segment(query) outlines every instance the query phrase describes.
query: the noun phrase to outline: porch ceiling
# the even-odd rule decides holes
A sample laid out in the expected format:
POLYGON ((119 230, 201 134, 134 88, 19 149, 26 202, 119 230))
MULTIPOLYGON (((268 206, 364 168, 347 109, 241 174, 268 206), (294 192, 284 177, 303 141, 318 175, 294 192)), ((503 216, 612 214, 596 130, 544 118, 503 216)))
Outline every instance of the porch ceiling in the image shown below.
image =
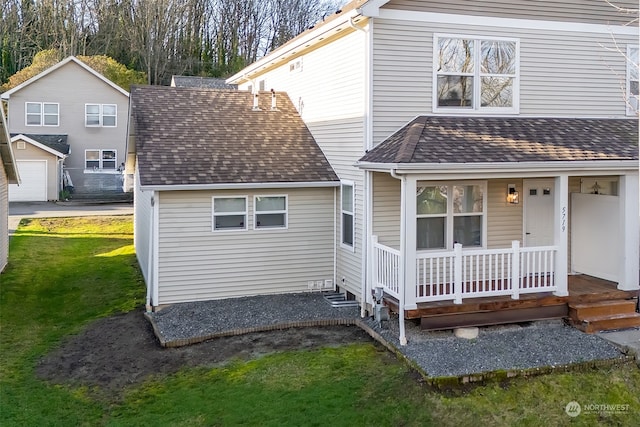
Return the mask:
POLYGON ((359 162, 371 164, 479 164, 494 163, 498 164, 552 162, 618 161, 638 161, 638 119, 592 119, 558 118, 488 117, 473 117, 419 116, 366 154, 359 162))

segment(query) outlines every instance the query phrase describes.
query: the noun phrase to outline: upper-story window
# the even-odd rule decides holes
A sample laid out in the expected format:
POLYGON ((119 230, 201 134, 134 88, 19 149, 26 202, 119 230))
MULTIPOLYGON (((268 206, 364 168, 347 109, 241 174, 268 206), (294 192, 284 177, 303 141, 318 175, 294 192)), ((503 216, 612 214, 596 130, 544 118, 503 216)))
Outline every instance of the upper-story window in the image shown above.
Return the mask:
POLYGON ((116 150, 109 149, 105 150, 99 149, 87 149, 85 152, 85 170, 91 170, 98 171, 111 170, 115 171, 117 166, 116 164, 117 158, 116 150))
POLYGON ((26 102, 25 108, 26 116, 26 126, 59 126, 59 103, 33 102, 26 102))
POLYGON ((626 84, 627 92, 626 96, 627 102, 627 114, 632 115, 638 114, 639 108, 639 50, 638 46, 629 46, 627 50, 627 86, 626 84))
POLYGON ((455 111, 468 112, 489 111, 518 113, 519 72, 519 41, 514 39, 493 38, 489 39, 461 36, 436 35, 434 39, 434 111, 449 112, 455 111))
POLYGON ((90 127, 116 127, 117 106, 114 104, 85 104, 85 126, 90 127))

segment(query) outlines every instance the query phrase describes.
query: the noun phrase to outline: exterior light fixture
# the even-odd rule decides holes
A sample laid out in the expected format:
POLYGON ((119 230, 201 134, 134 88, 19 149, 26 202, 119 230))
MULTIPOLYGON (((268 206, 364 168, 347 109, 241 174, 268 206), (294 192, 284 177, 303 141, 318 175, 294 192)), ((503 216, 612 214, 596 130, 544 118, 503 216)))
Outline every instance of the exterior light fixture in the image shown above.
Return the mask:
POLYGON ((508 184, 507 199, 507 203, 512 204, 518 204, 519 202, 519 194, 517 190, 516 189, 516 185, 514 184, 508 184))

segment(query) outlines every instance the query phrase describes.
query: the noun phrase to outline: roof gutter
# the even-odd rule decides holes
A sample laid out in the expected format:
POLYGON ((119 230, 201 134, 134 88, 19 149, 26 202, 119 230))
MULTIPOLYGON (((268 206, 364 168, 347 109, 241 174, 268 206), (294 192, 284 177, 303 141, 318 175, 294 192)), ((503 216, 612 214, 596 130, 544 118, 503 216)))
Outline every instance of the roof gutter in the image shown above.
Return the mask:
POLYGON ((317 182, 273 182, 251 183, 232 183, 210 184, 187 184, 165 185, 140 185, 142 191, 170 191, 193 190, 226 190, 259 189, 310 188, 332 188, 340 186, 340 181, 321 181, 317 182))
POLYGON ((592 161, 557 161, 535 162, 512 162, 494 163, 490 162, 480 163, 392 163, 356 162, 354 166, 364 170, 391 172, 393 174, 413 174, 438 172, 451 174, 475 172, 480 173, 526 172, 547 172, 581 170, 587 169, 592 170, 621 170, 638 169, 639 160, 594 160, 592 161))

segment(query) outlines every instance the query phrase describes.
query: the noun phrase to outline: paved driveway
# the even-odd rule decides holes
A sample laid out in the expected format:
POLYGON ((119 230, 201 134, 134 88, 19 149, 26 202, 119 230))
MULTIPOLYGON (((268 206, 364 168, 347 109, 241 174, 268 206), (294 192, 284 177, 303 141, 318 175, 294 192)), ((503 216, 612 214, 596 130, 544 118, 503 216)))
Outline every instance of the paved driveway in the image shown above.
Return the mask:
POLYGON ((107 203, 93 204, 89 202, 11 202, 9 205, 9 235, 13 234, 22 218, 64 217, 83 216, 110 215, 121 215, 133 213, 133 207, 132 203, 107 203))

